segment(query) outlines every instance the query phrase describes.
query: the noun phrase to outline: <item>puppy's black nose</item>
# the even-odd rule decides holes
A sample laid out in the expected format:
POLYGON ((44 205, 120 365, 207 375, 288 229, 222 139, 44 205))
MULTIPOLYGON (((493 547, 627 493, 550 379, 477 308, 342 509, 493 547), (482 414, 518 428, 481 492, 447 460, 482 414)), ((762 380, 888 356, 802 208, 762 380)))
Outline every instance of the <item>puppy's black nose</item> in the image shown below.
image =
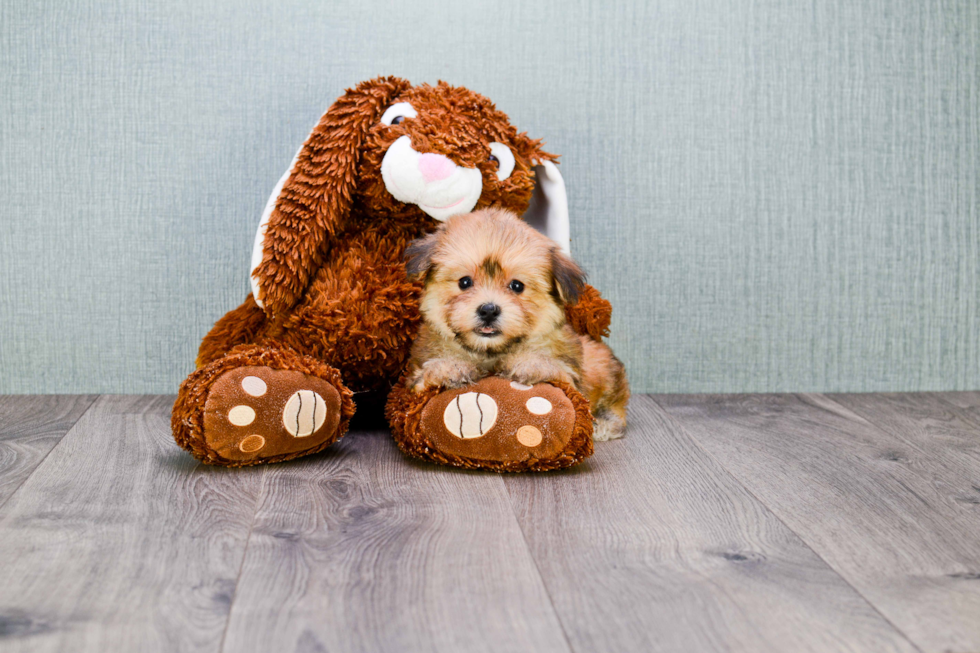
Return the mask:
POLYGON ((500 307, 492 303, 486 303, 477 308, 477 315, 486 323, 492 322, 501 312, 500 307))

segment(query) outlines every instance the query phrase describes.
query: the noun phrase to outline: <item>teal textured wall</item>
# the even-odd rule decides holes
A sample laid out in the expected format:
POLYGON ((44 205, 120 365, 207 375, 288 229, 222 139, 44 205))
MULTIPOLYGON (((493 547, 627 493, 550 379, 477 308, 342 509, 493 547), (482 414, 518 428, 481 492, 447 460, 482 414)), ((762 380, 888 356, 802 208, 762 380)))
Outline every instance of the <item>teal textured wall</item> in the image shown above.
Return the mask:
POLYGON ((980 5, 974 0, 825 0, 675 0, 624 2, 257 2, 71 2, 0 2, 0 392, 173 392, 192 367, 197 345, 211 324, 246 295, 251 238, 268 193, 321 113, 345 87, 378 74, 395 74, 417 82, 445 79, 489 95, 517 124, 561 154, 572 214, 573 251, 615 307, 611 344, 628 365, 636 392, 980 389, 980 5))

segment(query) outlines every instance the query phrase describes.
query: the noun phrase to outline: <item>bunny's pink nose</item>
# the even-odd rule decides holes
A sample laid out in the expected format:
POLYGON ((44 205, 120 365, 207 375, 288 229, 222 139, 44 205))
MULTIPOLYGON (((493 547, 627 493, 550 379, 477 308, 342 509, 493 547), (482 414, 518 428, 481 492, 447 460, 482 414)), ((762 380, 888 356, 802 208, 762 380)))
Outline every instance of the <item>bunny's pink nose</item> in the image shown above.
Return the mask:
POLYGON ((424 153, 419 157, 418 164, 418 168, 422 175, 425 183, 429 183, 447 178, 454 172, 456 165, 446 157, 438 154, 428 153, 424 153))

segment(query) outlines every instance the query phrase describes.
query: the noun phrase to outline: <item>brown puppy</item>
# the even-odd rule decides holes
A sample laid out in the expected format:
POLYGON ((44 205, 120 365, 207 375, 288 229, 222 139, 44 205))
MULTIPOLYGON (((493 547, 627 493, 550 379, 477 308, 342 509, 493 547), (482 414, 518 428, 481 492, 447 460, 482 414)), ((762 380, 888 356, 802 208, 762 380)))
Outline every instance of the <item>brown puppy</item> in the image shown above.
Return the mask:
POLYGON ((408 384, 417 393, 431 387, 457 388, 494 373, 524 384, 558 381, 574 384, 589 400, 596 423, 594 440, 607 440, 624 435, 626 408, 630 393, 624 367, 607 345, 588 336, 580 336, 566 323, 565 304, 574 303, 585 282, 585 274, 557 245, 506 210, 486 209, 451 218, 438 231, 414 242, 406 252, 409 276, 423 276, 425 284, 420 307, 424 322, 411 351, 408 384))

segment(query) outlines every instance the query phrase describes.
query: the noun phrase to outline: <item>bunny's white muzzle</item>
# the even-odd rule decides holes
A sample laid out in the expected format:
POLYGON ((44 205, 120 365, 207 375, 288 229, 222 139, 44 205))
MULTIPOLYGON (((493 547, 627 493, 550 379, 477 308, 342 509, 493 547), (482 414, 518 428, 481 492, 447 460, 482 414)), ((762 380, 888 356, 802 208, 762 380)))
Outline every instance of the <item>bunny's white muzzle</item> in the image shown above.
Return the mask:
POLYGON ((482 192, 482 174, 478 169, 461 167, 442 155, 429 153, 421 154, 412 148, 410 137, 406 135, 398 138, 388 149, 382 161, 381 172, 387 190, 399 201, 416 205, 427 214, 442 222, 454 215, 468 213, 474 208, 482 192))

